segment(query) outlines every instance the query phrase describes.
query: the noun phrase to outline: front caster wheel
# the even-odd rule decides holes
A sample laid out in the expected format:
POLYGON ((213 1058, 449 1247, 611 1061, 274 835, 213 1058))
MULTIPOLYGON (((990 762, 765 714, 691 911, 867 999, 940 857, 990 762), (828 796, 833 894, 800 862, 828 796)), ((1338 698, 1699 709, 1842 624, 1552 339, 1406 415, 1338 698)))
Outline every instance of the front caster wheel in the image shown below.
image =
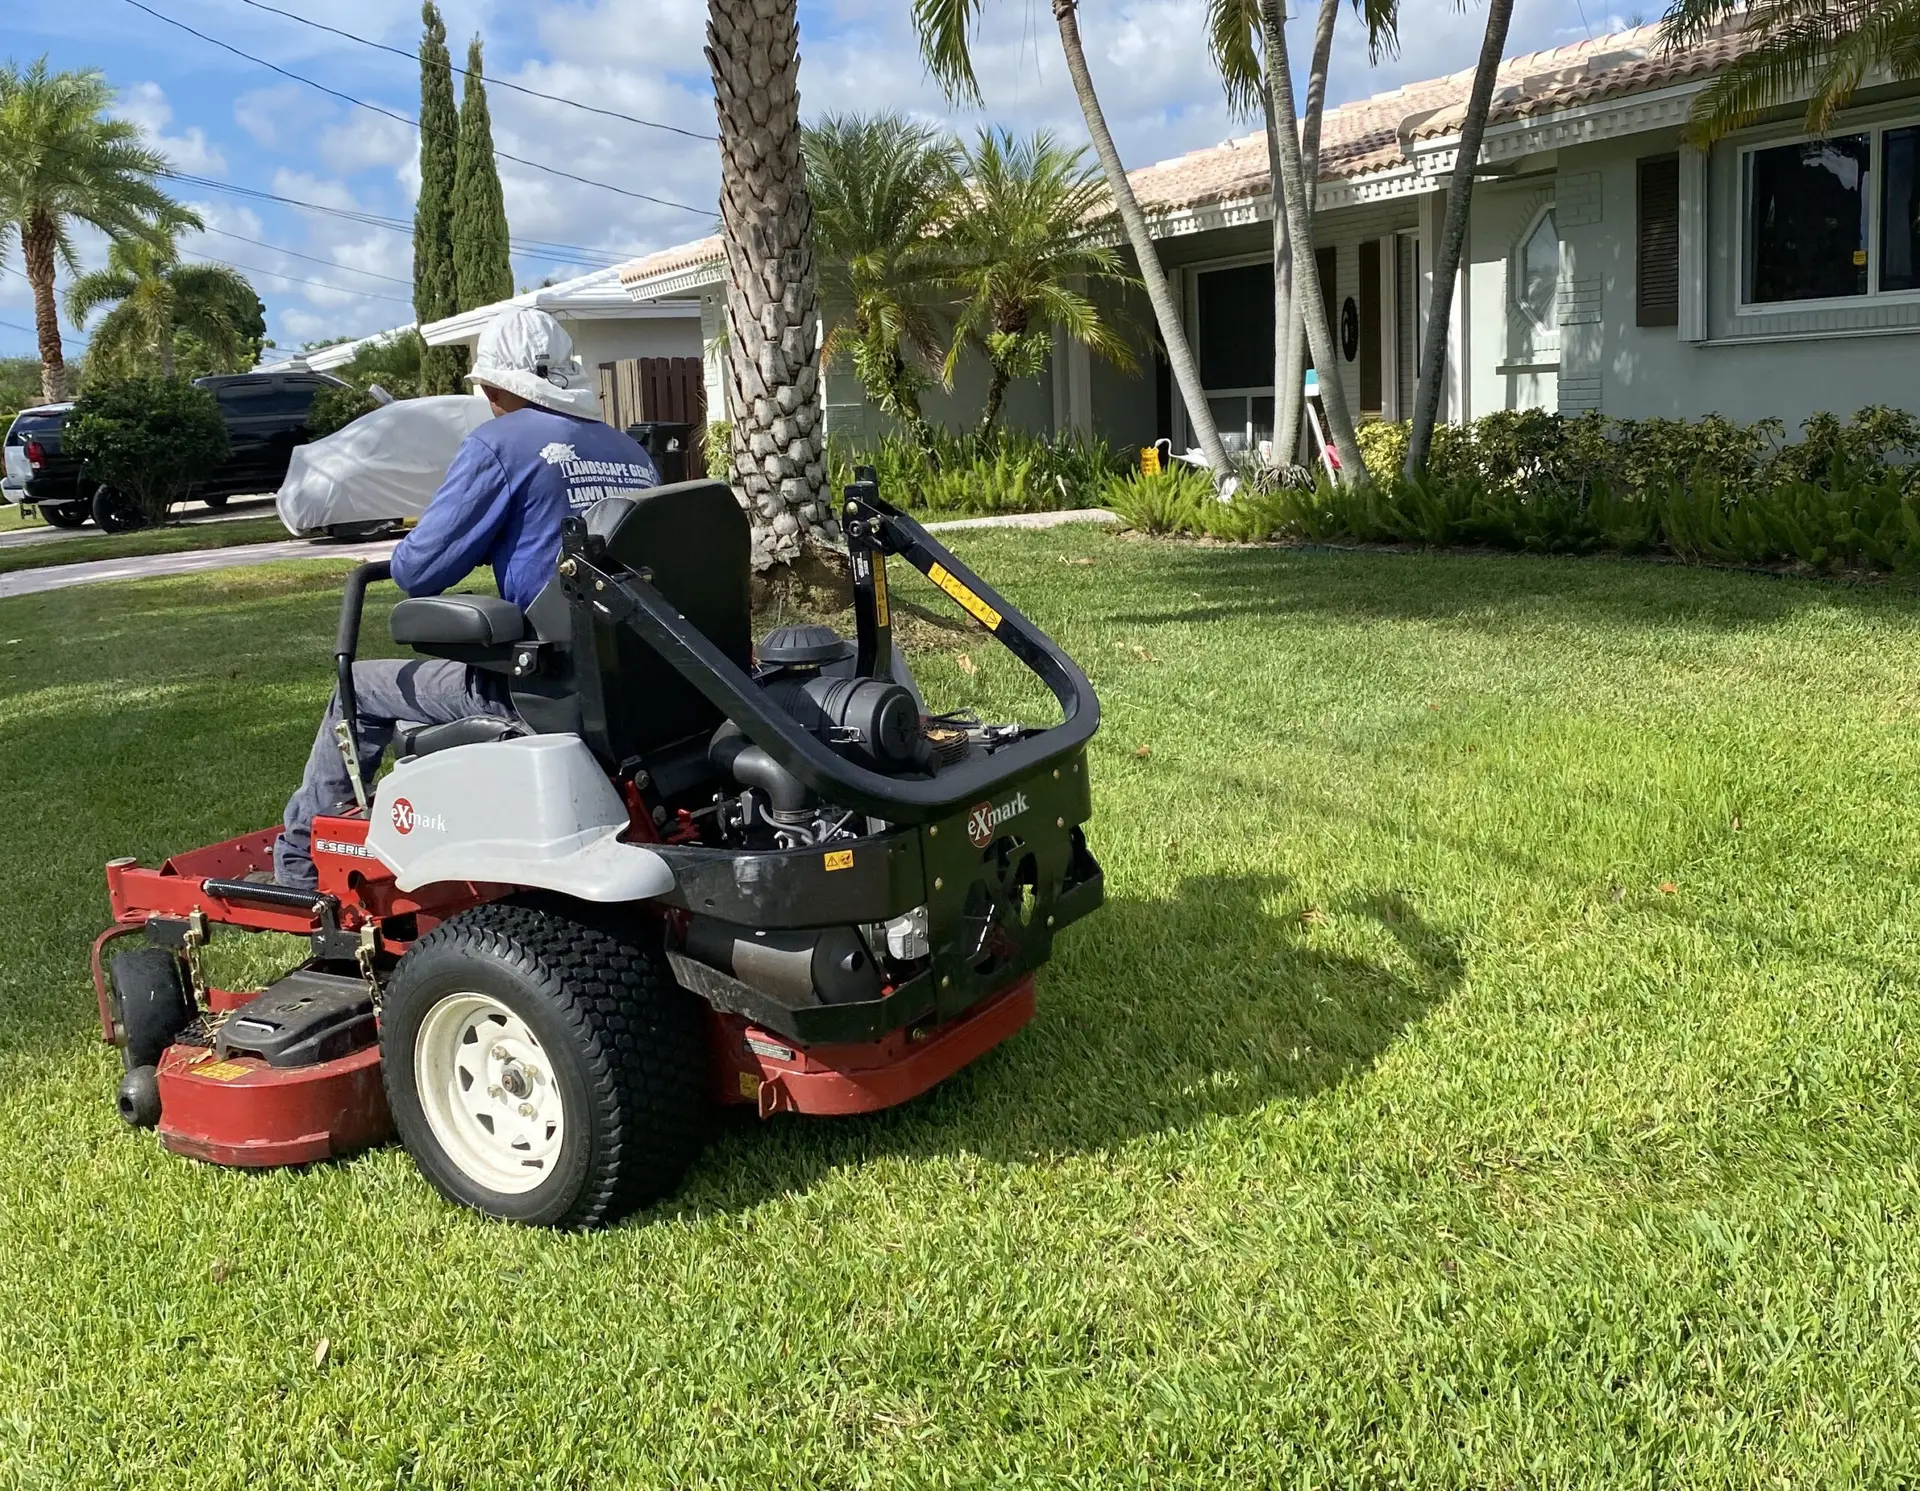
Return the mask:
POLYGON ((596 1227, 673 1191, 702 1144, 708 1099, 704 1025, 699 1007, 672 979, 662 956, 551 911, 498 902, 462 913, 437 927, 405 954, 386 986, 381 1029, 382 1064, 389 1103, 399 1135, 427 1179, 448 1198, 500 1219, 567 1227, 596 1227))
POLYGON ((117 1089, 115 1101, 116 1111, 124 1122, 133 1128, 154 1128, 162 1114, 156 1067, 144 1065, 128 1070, 117 1089))

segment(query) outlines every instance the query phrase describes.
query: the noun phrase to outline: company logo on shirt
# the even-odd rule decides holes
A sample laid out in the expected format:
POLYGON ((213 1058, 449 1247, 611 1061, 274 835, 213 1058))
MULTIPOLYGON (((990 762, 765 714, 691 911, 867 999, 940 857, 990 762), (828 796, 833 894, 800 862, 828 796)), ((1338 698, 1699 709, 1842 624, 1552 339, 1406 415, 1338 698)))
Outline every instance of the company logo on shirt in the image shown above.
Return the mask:
POLYGON ((561 465, 578 459, 577 450, 570 444, 559 442, 551 442, 541 449, 539 455, 548 465, 561 465))

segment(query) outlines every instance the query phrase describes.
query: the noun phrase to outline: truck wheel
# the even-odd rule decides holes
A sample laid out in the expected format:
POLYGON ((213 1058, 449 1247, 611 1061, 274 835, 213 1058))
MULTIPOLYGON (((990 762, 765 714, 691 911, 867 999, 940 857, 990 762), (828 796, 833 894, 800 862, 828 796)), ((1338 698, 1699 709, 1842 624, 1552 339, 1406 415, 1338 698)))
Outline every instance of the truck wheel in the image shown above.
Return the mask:
POLYGON ((135 505, 121 493, 106 485, 101 485, 95 492, 91 506, 92 516, 97 527, 108 533, 119 533, 135 530, 145 525, 145 517, 135 505))
POLYGON ((600 1226, 673 1191, 702 1144, 708 1099, 705 1031, 699 1005, 673 981, 661 952, 643 949, 558 913, 496 902, 461 913, 434 929, 405 953, 386 986, 380 1032, 387 1098, 401 1139, 427 1179, 449 1199, 499 1219, 563 1227, 600 1226))
POLYGON ((64 529, 78 529, 87 522, 90 514, 87 504, 79 502, 39 507, 40 514, 50 525, 64 529))
POLYGON ((204 504, 209 510, 218 511, 224 509, 228 503, 230 494, 217 493, 201 498, 204 504))

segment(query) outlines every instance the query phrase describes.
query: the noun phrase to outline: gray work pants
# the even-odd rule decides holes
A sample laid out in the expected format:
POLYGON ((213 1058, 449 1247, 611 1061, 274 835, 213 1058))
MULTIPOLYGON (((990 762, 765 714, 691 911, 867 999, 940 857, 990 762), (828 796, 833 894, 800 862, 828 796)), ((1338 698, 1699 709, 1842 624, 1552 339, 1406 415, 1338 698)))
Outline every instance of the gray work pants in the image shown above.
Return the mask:
MULTIPOLYGON (((358 753, 363 778, 371 789, 372 776, 400 721, 431 726, 475 716, 512 717, 505 678, 449 660, 372 660, 354 663, 358 753)), ((334 733, 341 715, 337 689, 312 747, 301 784, 286 806, 282 832, 275 844, 275 879, 279 884, 307 890, 317 886, 311 854, 311 824, 316 815, 332 812, 352 799, 352 785, 334 733)))

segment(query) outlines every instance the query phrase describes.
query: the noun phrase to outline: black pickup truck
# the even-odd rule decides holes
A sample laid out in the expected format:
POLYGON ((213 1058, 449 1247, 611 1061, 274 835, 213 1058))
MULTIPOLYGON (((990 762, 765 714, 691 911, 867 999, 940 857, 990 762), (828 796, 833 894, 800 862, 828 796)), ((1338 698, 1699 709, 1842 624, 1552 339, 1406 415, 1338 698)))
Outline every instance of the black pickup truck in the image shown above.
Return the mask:
MULTIPOLYGON (((304 372, 215 375, 194 380, 215 395, 232 442, 229 456, 209 478, 188 489, 184 500, 200 500, 211 508, 223 507, 231 496, 276 491, 287 473, 293 448, 307 441, 306 419, 314 398, 323 388, 341 386, 340 381, 324 373, 304 372)), ((105 531, 116 532, 139 526, 141 517, 121 495, 90 478, 81 463, 63 454, 60 434, 73 404, 45 405, 21 411, 8 431, 5 445, 22 450, 28 470, 19 501, 36 507, 52 525, 77 529, 91 517, 105 531)))

